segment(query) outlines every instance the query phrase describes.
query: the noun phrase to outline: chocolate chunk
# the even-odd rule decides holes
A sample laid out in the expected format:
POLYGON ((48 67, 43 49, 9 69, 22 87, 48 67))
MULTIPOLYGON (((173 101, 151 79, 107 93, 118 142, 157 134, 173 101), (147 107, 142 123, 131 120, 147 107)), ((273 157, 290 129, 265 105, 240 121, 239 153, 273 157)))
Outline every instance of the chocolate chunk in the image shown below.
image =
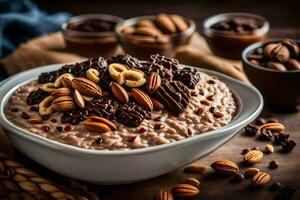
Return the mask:
POLYGON ((178 81, 169 81, 162 83, 155 93, 155 94, 159 100, 163 103, 166 108, 175 115, 177 116, 184 111, 187 106, 189 102, 190 96, 189 89, 182 83, 178 81))
POLYGON ((269 130, 264 129, 260 131, 260 136, 263 140, 267 141, 271 141, 274 135, 274 133, 269 130))
POLYGON ((168 57, 164 56, 160 56, 159 54, 154 54, 156 55, 151 55, 150 57, 150 61, 154 63, 157 63, 170 70, 173 72, 177 71, 179 65, 179 61, 173 58, 168 57))
POLYGON ((282 152, 287 153, 291 152, 296 145, 296 143, 292 140, 285 140, 285 141, 281 143, 282 147, 282 152))
POLYGON ((186 67, 181 70, 177 70, 174 77, 174 80, 177 80, 181 82, 191 89, 195 89, 196 84, 199 82, 200 78, 200 73, 195 69, 190 68, 186 67))
POLYGON ((28 105, 33 105, 38 104, 45 98, 49 95, 48 93, 44 91, 40 88, 39 89, 31 92, 27 98, 26 102, 27 102, 28 105))
POLYGON ((278 145, 279 145, 286 141, 287 139, 288 141, 289 135, 290 134, 279 133, 275 133, 273 134, 274 138, 274 143, 278 145))
POLYGON ((146 116, 147 112, 135 103, 133 102, 128 103, 130 104, 125 104, 120 107, 119 108, 116 113, 116 120, 120 123, 126 126, 131 127, 138 127, 144 119, 146 116))
POLYGON ((127 54, 125 55, 118 55, 113 57, 107 61, 109 65, 110 64, 115 63, 123 64, 131 68, 141 68, 142 66, 139 60, 138 59, 127 54))
POLYGON ((250 124, 248 124, 245 128, 245 133, 250 136, 255 136, 258 130, 258 127, 254 125, 250 124))
POLYGON ((68 111, 64 112, 61 118, 61 123, 68 123, 74 125, 78 124, 85 119, 83 118, 88 115, 88 114, 87 110, 70 110, 72 111, 68 111))
POLYGON ((173 74, 170 70, 165 68, 161 65, 157 63, 151 62, 145 62, 147 63, 143 63, 141 68, 138 68, 142 71, 147 75, 148 75, 153 72, 158 73, 162 79, 163 79, 171 80, 173 78, 173 74))
POLYGON ((88 102, 85 108, 88 113, 88 115, 96 115, 107 119, 112 120, 115 118, 115 114, 118 108, 118 102, 108 97, 100 97, 102 98, 92 100, 88 102))
POLYGON ((38 78, 38 82, 42 84, 50 82, 53 82, 59 77, 60 73, 59 75, 58 71, 55 71, 51 72, 45 72, 40 74, 38 78))

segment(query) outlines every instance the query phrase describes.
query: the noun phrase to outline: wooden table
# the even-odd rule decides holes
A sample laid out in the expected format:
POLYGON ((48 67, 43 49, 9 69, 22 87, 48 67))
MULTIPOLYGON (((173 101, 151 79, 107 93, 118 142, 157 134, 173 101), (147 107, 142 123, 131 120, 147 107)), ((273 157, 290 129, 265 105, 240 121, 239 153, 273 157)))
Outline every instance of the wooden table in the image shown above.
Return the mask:
MULTIPOLYGON (((185 174, 181 169, 165 175, 142 182, 132 184, 115 186, 105 186, 89 185, 88 187, 90 190, 98 193, 101 199, 106 200, 149 200, 153 198, 156 192, 163 188, 169 190, 172 186, 186 177, 198 177, 201 183, 200 188, 201 194, 196 199, 249 199, 273 199, 276 193, 268 191, 268 186, 256 191, 249 190, 250 179, 246 179, 240 184, 231 184, 228 178, 217 176, 210 168, 200 175, 185 174)), ((263 161, 255 166, 264 171, 270 173, 272 178, 271 182, 278 181, 284 184, 292 184, 297 190, 292 199, 300 199, 300 136, 300 113, 286 114, 276 114, 266 109, 264 109, 264 115, 270 115, 276 118, 286 126, 286 131, 290 136, 298 144, 291 153, 285 154, 278 152, 280 146, 275 146, 275 151, 273 154, 264 156, 263 161), (279 168, 274 170, 267 169, 270 160, 275 160, 279 161, 279 168)), ((229 159, 237 163, 241 162, 243 158, 241 154, 242 149, 247 148, 252 148, 257 146, 262 150, 267 142, 260 141, 252 137, 246 136, 242 130, 239 134, 214 152, 193 164, 203 164, 208 166, 214 161, 218 159, 229 159)), ((23 155, 17 152, 16 155, 17 159, 24 163, 31 169, 35 169, 43 175, 59 183, 68 184, 64 179, 31 161, 23 155)), ((300 37, 300 29, 276 29, 270 34, 274 37, 279 37, 281 36, 295 38, 300 37)), ((0 139, 0 146, 2 150, 6 144, 0 139)), ((245 168, 242 164, 241 171, 243 172, 245 168)))

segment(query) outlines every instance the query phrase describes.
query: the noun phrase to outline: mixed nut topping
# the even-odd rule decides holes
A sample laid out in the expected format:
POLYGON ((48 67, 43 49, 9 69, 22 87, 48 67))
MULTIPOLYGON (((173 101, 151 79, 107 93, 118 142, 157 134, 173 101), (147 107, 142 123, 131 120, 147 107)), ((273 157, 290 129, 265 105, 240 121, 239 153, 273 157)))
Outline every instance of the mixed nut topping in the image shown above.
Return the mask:
POLYGON ((264 46, 265 47, 260 47, 251 52, 247 55, 248 60, 253 64, 255 65, 264 67, 275 70, 282 71, 300 70, 299 44, 294 40, 290 39, 285 39, 279 42, 270 43, 264 46))

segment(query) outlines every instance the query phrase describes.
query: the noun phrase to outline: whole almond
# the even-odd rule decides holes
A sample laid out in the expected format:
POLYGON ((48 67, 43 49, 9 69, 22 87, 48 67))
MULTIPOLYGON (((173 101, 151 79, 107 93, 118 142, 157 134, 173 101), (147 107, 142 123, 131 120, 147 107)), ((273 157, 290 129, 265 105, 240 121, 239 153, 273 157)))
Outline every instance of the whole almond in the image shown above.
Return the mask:
POLYGON ((56 99, 52 102, 52 106, 54 110, 61 112, 74 109, 75 107, 74 101, 72 97, 70 96, 64 96, 60 97, 56 99))
POLYGON ((89 131, 94 132, 103 133, 111 131, 110 127, 105 124, 100 122, 96 122, 89 119, 88 119, 84 121, 83 122, 84 128, 89 131))
POLYGON ((178 31, 179 32, 183 32, 187 30, 188 28, 188 26, 184 19, 182 17, 178 15, 173 14, 168 16, 170 17, 170 18, 175 25, 178 31))
POLYGON ((163 13, 159 14, 155 17, 155 22, 156 24, 162 31, 163 32, 167 34, 168 34, 176 33, 176 27, 172 21, 169 17, 169 16, 163 13))
POLYGON ((252 177, 256 175, 256 174, 260 172, 261 171, 257 168, 248 168, 247 170, 246 168, 245 175, 247 177, 252 177))
POLYGON ((136 28, 132 34, 136 35, 149 36, 155 37, 160 35, 162 34, 156 27, 144 26, 145 27, 140 27, 136 28))
POLYGON ((187 178, 182 181, 182 183, 193 185, 193 186, 198 187, 200 184, 199 180, 198 180, 195 178, 194 178, 190 177, 192 178, 187 178))
POLYGON ((271 144, 267 144, 265 147, 265 152, 268 154, 270 154, 274 152, 274 148, 271 144))
POLYGON ((270 175, 264 172, 260 172, 256 174, 253 178, 251 182, 252 186, 256 187, 260 187, 263 186, 269 182, 271 178, 270 175))
POLYGON ((157 99, 151 98, 153 105, 153 109, 156 110, 162 110, 164 107, 162 103, 160 103, 157 99))
POLYGON ((216 172, 223 175, 232 175, 236 174, 239 170, 239 167, 233 162, 229 160, 219 160, 215 161, 215 162, 211 164, 211 166, 215 171, 216 172))
POLYGON ((85 102, 82 96, 78 91, 79 90, 75 90, 74 95, 74 99, 77 104, 81 109, 85 107, 85 102))
POLYGON ((173 200, 173 195, 169 192, 165 190, 160 190, 157 194, 155 200, 173 200))
POLYGON ((204 172, 206 168, 206 166, 196 165, 190 165, 192 166, 188 166, 184 168, 184 172, 187 173, 195 173, 200 174, 204 172))
POLYGON ((100 122, 105 124, 113 131, 117 129, 116 125, 112 122, 107 119, 105 119, 105 118, 94 115, 86 117, 86 119, 89 119, 95 122, 100 122))
POLYGON ((176 184, 172 189, 172 193, 175 197, 180 198, 191 198, 197 196, 199 193, 200 192, 198 188, 192 185, 188 184, 176 184))
POLYGON ((147 81, 146 86, 147 90, 151 93, 153 93, 160 87, 161 83, 161 78, 159 74, 157 73, 151 73, 148 78, 147 81))
POLYGON ((94 97, 98 97, 102 95, 102 92, 100 87, 93 82, 85 78, 79 77, 72 79, 72 87, 77 90, 78 90, 80 94, 87 96, 94 97))
POLYGON ((135 88, 131 90, 131 94, 132 96, 139 105, 148 110, 152 111, 153 109, 153 104, 151 98, 144 92, 138 89, 135 88))
POLYGON ((260 131, 264 130, 269 131, 273 133, 281 133, 285 130, 285 126, 283 124, 279 123, 267 123, 265 124, 264 124, 259 127, 259 131, 260 131))
POLYGON ((120 85, 114 82, 111 82, 110 85, 112 93, 117 100, 124 104, 128 103, 129 101, 129 97, 127 91, 120 85))
POLYGON ((55 98, 57 98, 63 96, 72 96, 72 92, 71 89, 64 87, 60 88, 59 88, 52 92, 51 95, 52 96, 55 98))
POLYGON ((70 89, 72 88, 72 83, 73 75, 69 74, 64 74, 61 79, 62 85, 67 88, 71 88, 70 89))
POLYGON ((252 164, 257 163, 261 161, 263 157, 263 153, 259 150, 252 150, 250 151, 244 155, 244 161, 249 164, 252 164))

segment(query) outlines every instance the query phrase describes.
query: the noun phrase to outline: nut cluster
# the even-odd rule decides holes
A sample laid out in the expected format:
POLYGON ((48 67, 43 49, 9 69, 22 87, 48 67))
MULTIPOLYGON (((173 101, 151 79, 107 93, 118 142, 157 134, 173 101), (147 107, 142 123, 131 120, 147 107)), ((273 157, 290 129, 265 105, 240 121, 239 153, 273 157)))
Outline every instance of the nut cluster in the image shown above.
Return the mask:
MULTIPOLYGON (((200 77, 198 72, 190 69, 178 69, 179 62, 173 58, 157 55, 152 55, 149 61, 145 65, 137 59, 129 55, 120 55, 111 58, 107 61, 102 58, 96 58, 71 65, 67 65, 56 71, 41 74, 38 81, 42 84, 41 88, 30 93, 26 101, 30 105, 38 104, 38 110, 42 118, 48 119, 53 112, 58 112, 62 113, 61 122, 75 125, 83 121, 83 124, 86 130, 94 132, 102 133, 116 130, 115 120, 128 127, 137 127, 151 112, 165 109, 177 116, 186 109, 190 99, 190 90, 199 82, 200 77)), ((25 113, 23 116, 24 120, 29 118, 25 113)), ((45 131, 50 132, 48 126, 45 131)))
POLYGON ((189 28, 189 25, 187 21, 180 16, 179 15, 171 14, 170 15, 163 13, 160 14, 156 15, 154 19, 153 20, 149 19, 142 19, 132 26, 129 26, 123 27, 121 31, 127 39, 133 39, 138 40, 142 42, 149 43, 165 43, 169 42, 170 37, 166 37, 171 34, 181 33, 185 31, 189 28))
POLYGON ((280 42, 274 43, 270 43, 262 47, 256 49, 247 56, 249 60, 252 64, 265 67, 271 69, 280 71, 295 70, 300 70, 299 51, 299 45, 296 41, 289 39, 285 39, 280 42))

